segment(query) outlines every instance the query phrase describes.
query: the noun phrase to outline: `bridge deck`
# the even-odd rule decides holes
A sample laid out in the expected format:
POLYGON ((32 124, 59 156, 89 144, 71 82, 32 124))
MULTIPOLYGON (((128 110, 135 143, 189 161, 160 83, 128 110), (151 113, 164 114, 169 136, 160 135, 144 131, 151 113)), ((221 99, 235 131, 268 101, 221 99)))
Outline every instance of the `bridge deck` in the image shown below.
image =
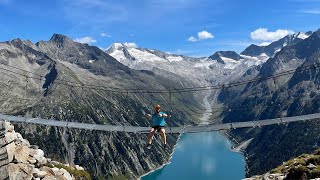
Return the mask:
MULTIPOLYGON (((212 131, 227 130, 241 128, 258 127, 277 124, 281 124, 300 121, 313 120, 320 118, 320 113, 314 113, 316 114, 303 115, 299 116, 287 117, 271 119, 251 121, 239 122, 210 125, 189 126, 173 127, 167 127, 167 133, 188 133, 207 132, 212 131)), ((91 124, 87 123, 69 122, 65 121, 51 120, 39 118, 24 118, 26 117, 8 115, 0 114, 0 119, 12 122, 19 123, 26 123, 30 124, 51 126, 72 128, 89 130, 93 130, 113 132, 120 132, 143 133, 149 133, 150 127, 129 126, 109 125, 91 124)))

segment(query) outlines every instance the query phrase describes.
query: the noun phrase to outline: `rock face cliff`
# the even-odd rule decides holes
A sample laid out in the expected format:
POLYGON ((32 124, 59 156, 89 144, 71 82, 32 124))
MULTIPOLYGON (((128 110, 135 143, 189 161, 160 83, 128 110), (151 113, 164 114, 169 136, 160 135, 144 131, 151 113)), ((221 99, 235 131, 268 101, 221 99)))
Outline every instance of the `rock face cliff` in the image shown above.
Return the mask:
MULTIPOLYGON (((262 78, 273 76, 283 71, 292 70, 292 72, 266 80, 261 80, 250 83, 241 90, 237 97, 230 100, 228 105, 233 111, 229 112, 225 112, 225 122, 240 121, 245 121, 249 119, 264 119, 288 116, 296 116, 319 112, 319 77, 320 49, 320 31, 318 30, 308 37, 301 41, 283 48, 265 63, 257 74, 257 78, 262 78)), ((254 137, 247 148, 248 164, 249 170, 246 175, 261 174, 279 165, 284 161, 300 154, 312 152, 319 147, 319 126, 317 122, 309 122, 305 123, 295 123, 287 125, 273 126, 247 130, 237 130, 232 133, 240 139, 248 139, 254 137)))
POLYGON ((68 164, 64 165, 63 164, 45 157, 43 150, 39 149, 37 145, 30 145, 29 141, 23 138, 20 133, 14 131, 14 126, 9 123, 10 122, 0 121, 0 153, 0 179, 21 180, 29 180, 33 179, 38 180, 38 179, 49 180, 70 180, 81 179, 88 180, 92 177, 85 171, 83 167, 76 165, 71 168, 68 164))

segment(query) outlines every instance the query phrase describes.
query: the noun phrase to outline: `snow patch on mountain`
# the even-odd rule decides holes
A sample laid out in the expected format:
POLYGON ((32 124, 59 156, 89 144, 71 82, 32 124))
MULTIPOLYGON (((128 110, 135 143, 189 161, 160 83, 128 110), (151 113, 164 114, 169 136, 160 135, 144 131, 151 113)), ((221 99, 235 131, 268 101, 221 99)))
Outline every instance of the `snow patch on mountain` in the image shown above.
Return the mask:
POLYGON ((171 62, 176 61, 182 61, 183 59, 183 57, 179 56, 170 56, 170 54, 167 58, 167 60, 171 62))
POLYGON ((300 32, 297 37, 301 39, 305 39, 309 37, 310 36, 302 32, 300 32))
POLYGON ((138 62, 151 61, 151 62, 154 61, 163 61, 164 59, 153 54, 136 48, 130 48, 130 52, 129 52, 131 56, 135 57, 135 58, 138 62))
POLYGON ((220 58, 225 62, 225 64, 224 68, 227 69, 234 69, 240 64, 242 63, 239 61, 234 60, 234 59, 223 57, 220 58))
POLYGON ((197 68, 206 68, 208 69, 211 65, 216 64, 216 62, 208 59, 207 58, 205 59, 199 60, 199 61, 194 63, 194 67, 197 68))

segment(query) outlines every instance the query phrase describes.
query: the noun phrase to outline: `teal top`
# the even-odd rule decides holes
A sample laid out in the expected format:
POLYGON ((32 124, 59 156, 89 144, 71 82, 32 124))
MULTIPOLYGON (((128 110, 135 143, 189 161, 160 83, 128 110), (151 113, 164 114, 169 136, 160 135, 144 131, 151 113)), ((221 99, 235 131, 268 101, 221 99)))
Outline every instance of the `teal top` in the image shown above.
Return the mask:
MULTIPOLYGON (((152 115, 153 125, 154 126, 164 126, 165 125, 165 121, 163 116, 161 117, 160 118, 156 112, 152 115)), ((162 112, 159 112, 159 114, 163 114, 162 115, 166 113, 162 112)))

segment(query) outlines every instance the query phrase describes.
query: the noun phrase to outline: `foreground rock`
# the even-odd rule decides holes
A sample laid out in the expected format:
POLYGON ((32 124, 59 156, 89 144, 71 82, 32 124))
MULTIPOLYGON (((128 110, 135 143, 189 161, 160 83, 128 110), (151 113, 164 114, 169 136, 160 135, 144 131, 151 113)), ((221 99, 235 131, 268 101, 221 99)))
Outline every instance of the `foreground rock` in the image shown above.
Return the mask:
POLYGON ((320 149, 316 151, 315 150, 314 154, 304 154, 296 158, 294 158, 286 162, 285 162, 280 166, 263 175, 254 176, 250 178, 246 178, 243 180, 283 180, 300 179, 298 180, 320 179, 320 149))
POLYGON ((3 161, 1 163, 1 179, 20 180, 30 180, 34 179, 51 180, 64 180, 87 179, 91 179, 90 175, 85 171, 83 167, 77 165, 74 167, 69 167, 68 165, 64 165, 58 162, 49 160, 44 156, 44 152, 36 146, 31 146, 28 140, 22 138, 21 134, 14 131, 14 126, 7 122, 1 121, 0 120, 0 124, 2 128, 2 133, 0 145, 4 147, 0 149, 4 157, 2 157, 3 161))

